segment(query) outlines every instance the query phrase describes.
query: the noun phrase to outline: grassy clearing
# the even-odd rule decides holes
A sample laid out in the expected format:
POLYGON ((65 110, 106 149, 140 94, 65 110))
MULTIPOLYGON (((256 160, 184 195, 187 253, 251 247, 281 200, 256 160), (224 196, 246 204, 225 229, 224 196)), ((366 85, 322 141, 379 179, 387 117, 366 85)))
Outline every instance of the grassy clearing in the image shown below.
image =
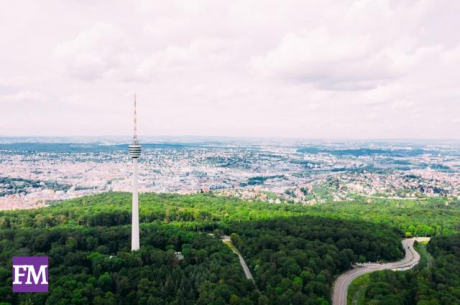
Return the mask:
POLYGON ((370 281, 370 274, 366 274, 359 277, 352 282, 348 289, 347 302, 348 305, 359 305, 364 304, 364 301, 365 291, 370 281))
POLYGON ((420 242, 414 247, 416 251, 420 254, 421 258, 417 268, 421 269, 431 266, 433 258, 426 248, 427 244, 427 242, 420 242))

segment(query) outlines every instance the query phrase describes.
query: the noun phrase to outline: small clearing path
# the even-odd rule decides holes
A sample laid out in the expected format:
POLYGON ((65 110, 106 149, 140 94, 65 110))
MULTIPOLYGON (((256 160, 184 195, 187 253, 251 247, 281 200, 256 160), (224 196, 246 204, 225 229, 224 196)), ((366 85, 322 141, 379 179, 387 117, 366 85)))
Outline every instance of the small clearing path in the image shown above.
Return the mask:
POLYGON ((238 255, 240 263, 246 276, 246 278, 254 282, 253 276, 252 275, 245 261, 240 252, 236 248, 231 241, 230 237, 225 235, 224 234, 221 238, 221 240, 225 243, 231 248, 234 253, 238 255))

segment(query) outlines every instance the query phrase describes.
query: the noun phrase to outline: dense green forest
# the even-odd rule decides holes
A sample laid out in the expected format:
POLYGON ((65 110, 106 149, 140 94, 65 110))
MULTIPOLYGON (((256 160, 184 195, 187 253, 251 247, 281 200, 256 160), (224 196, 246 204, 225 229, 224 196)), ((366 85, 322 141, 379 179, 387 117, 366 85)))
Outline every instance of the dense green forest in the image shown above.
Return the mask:
POLYGON ((312 299, 324 303, 330 294, 333 280, 336 275, 350 268, 352 262, 360 261, 395 260, 403 257, 403 251, 400 245, 397 231, 379 228, 369 223, 345 221, 307 216, 282 219, 278 218, 266 221, 246 222, 234 226, 230 225, 235 233, 231 236, 233 242, 247 258, 254 273, 257 285, 271 301, 271 304, 317 304, 312 299))
MULTIPOLYGON (((456 200, 449 203, 444 199, 433 199, 418 202, 410 201, 382 200, 365 201, 358 199, 352 202, 333 202, 308 206, 304 206, 292 204, 269 204, 262 202, 247 202, 235 199, 204 194, 184 196, 172 194, 140 194, 140 220, 143 224, 155 221, 172 224, 185 229, 193 228, 198 231, 207 230, 212 230, 226 223, 234 221, 247 221, 305 215, 348 220, 364 221, 399 229, 403 232, 416 236, 450 235, 460 230, 460 201, 456 200)), ((68 201, 62 204, 58 204, 51 209, 42 209, 18 212, 0 212, 0 228, 40 227, 44 228, 58 225, 73 226, 77 225, 90 226, 104 226, 130 224, 130 193, 107 193, 92 197, 84 197, 68 201)))
POLYGON ((129 247, 130 228, 125 226, 75 228, 56 227, 49 229, 36 229, 2 230, 0 234, 0 264, 0 301, 16 304, 29 300, 34 304, 184 304, 207 304, 213 301, 217 304, 223 304, 233 296, 257 298, 252 283, 244 278, 237 259, 233 253, 219 240, 210 238, 203 234, 183 231, 167 226, 159 226, 154 224, 142 227, 142 249, 132 254, 129 247), (11 257, 49 255, 50 267, 49 271, 50 293, 12 294, 11 257), (176 255, 176 251, 181 251, 184 257, 183 261, 176 255))
MULTIPOLYGON (((445 234, 456 231, 460 216, 455 204, 447 205, 437 202, 420 205, 398 206, 391 202, 378 202, 374 205, 363 203, 328 204, 309 207, 294 205, 247 202, 210 195, 192 195, 188 196, 147 194, 140 194, 141 251, 130 253, 131 196, 127 193, 108 193, 59 203, 47 208, 24 211, 0 211, 0 304, 145 304, 329 304, 332 282, 338 274, 350 268, 350 263, 358 261, 394 260, 403 256, 400 240, 408 231, 412 234, 445 234), (11 257, 47 255, 50 259, 50 292, 46 294, 13 294, 11 290, 11 257), (234 244, 244 256, 254 276, 255 283, 246 279, 236 256, 218 237, 222 234, 230 235, 234 244), (182 252, 183 259, 175 253, 182 252)), ((436 258, 446 256, 444 252, 430 248, 436 258)), ((437 283, 427 276, 427 286, 437 283)))
POLYGON ((366 221, 398 228, 402 231, 410 236, 420 236, 451 235, 460 231, 460 200, 449 200, 445 198, 430 198, 418 201, 404 200, 392 200, 374 199, 371 201, 362 198, 358 198, 354 201, 350 202, 329 202, 312 206, 307 210, 309 215, 316 215, 324 217, 366 221))
POLYGON ((109 193, 101 195, 76 199, 47 208, 25 211, 0 212, 0 283, 0 300, 15 305, 30 299, 32 304, 276 304, 282 302, 297 304, 327 304, 330 297, 330 289, 334 276, 349 267, 349 263, 358 259, 397 259, 403 254, 399 241, 401 232, 382 226, 361 222, 307 216, 304 207, 241 202, 236 200, 203 195, 189 196, 144 194, 140 196, 141 208, 141 251, 131 253, 129 249, 130 239, 130 193, 109 193), (11 256, 48 255, 50 259, 50 292, 46 294, 11 294, 11 256), (257 286, 245 278, 237 257, 219 238, 221 233, 230 234, 250 264, 257 286), (184 260, 175 255, 177 251, 183 252, 184 260))
POLYGON ((413 271, 399 272, 386 271, 374 273, 370 275, 370 283, 366 289, 365 298, 365 304, 376 305, 414 304, 423 305, 443 305, 460 304, 460 235, 442 236, 434 237, 430 242, 427 247, 433 258, 432 263, 424 268, 417 268, 413 271))

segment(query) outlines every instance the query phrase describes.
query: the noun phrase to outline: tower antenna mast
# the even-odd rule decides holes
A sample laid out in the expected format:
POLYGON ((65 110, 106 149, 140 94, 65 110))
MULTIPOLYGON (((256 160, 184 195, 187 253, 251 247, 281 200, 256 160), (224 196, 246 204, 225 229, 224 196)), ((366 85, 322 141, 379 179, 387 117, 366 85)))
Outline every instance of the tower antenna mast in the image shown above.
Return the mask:
POLYGON ((137 107, 136 94, 134 94, 134 139, 138 140, 137 139, 137 107))

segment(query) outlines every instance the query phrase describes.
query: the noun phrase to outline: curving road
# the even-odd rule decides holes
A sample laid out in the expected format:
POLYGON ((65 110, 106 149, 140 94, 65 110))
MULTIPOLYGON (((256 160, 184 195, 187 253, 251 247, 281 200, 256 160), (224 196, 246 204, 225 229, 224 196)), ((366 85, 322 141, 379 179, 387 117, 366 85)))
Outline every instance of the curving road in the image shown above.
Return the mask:
POLYGON ((348 288, 352 281, 362 275, 373 272, 390 269, 393 270, 405 270, 413 268, 420 260, 420 256, 413 247, 415 240, 420 241, 429 241, 430 237, 424 237, 420 238, 416 238, 406 239, 401 242, 405 251, 405 258, 397 262, 393 262, 385 264, 371 263, 367 263, 354 269, 347 271, 338 277, 334 284, 332 298, 332 305, 347 305, 347 298, 348 288))

